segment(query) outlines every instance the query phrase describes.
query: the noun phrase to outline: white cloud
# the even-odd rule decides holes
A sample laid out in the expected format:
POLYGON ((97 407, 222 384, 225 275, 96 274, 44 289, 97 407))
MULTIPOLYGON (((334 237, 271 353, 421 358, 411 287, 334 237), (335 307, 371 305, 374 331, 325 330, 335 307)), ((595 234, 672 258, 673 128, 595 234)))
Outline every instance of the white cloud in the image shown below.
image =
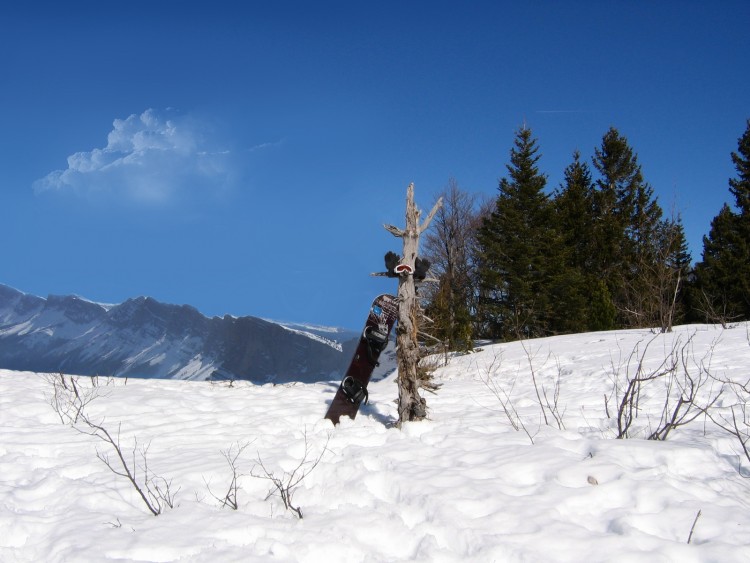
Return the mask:
POLYGON ((149 109, 138 115, 134 114, 124 119, 115 119, 107 138, 107 147, 72 154, 67 159, 68 167, 63 170, 55 170, 33 183, 35 193, 52 192, 67 193, 90 198, 112 198, 146 204, 163 204, 194 195, 198 192, 210 192, 224 189, 232 176, 230 151, 216 148, 214 140, 207 137, 203 124, 185 115, 174 115, 149 109))

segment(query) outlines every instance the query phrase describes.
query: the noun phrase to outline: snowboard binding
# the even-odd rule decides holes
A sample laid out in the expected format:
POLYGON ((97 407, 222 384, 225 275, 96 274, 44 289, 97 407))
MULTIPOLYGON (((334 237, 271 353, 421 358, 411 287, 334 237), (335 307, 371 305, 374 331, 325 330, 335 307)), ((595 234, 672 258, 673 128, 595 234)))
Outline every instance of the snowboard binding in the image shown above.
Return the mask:
POLYGON ((377 366, 380 354, 386 346, 388 342, 388 334, 381 330, 375 329, 372 325, 365 328, 362 338, 367 342, 367 348, 368 358, 373 365, 377 366))
POLYGON ((378 362, 379 357, 390 341, 389 337, 398 316, 398 297, 382 293, 373 300, 364 326, 359 334, 353 355, 326 413, 325 418, 337 425, 342 417, 355 418, 362 402, 369 403, 369 397, 367 388, 378 362))
POLYGON ((369 395, 367 390, 364 385, 356 380, 351 376, 347 376, 341 383, 341 388, 347 400, 353 404, 358 405, 363 402, 367 404, 369 399, 369 395))

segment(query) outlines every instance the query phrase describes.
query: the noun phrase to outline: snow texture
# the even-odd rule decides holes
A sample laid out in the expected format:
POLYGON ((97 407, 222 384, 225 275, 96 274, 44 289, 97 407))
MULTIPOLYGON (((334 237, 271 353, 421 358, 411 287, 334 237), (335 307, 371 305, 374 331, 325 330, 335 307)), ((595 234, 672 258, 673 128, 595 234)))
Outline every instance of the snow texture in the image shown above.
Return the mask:
MULTIPOLYGON (((176 506, 154 518, 125 479, 114 474, 96 457, 107 445, 62 423, 48 402, 52 388, 44 374, 0 370, 0 562, 125 561, 182 562, 279 561, 373 562, 546 561, 737 561, 750 561, 750 481, 739 474, 739 447, 735 439, 703 417, 673 431, 664 443, 642 439, 662 414, 664 386, 644 387, 631 439, 615 440, 616 421, 606 416, 604 399, 633 367, 631 352, 636 349, 645 366, 657 366, 674 347, 689 342, 690 366, 707 365, 714 376, 747 380, 750 351, 747 323, 725 330, 708 325, 679 327, 672 334, 655 335, 645 330, 582 334, 498 345, 455 358, 435 374, 444 387, 428 400, 431 419, 394 428, 396 387, 393 373, 371 383, 370 400, 354 421, 346 419, 336 428, 322 418, 338 382, 282 385, 174 380, 99 380, 98 397, 86 407, 90 416, 119 434, 127 454, 134 443, 148 444, 149 469, 179 486, 176 506), (310 461, 322 457, 295 490, 294 503, 302 509, 303 520, 284 508, 279 496, 269 496, 270 482, 257 477, 259 460, 278 477, 292 471, 301 462, 307 445, 310 461), (231 469, 220 452, 246 444, 236 463, 240 473, 237 511, 221 507, 215 496, 222 496, 231 482, 231 469), (547 392, 559 381, 558 405, 564 428, 544 424, 531 374, 547 392), (529 433, 514 430, 499 401, 485 383, 488 377, 512 404, 529 433)), ((727 408, 730 397, 719 400, 715 408, 727 408)))

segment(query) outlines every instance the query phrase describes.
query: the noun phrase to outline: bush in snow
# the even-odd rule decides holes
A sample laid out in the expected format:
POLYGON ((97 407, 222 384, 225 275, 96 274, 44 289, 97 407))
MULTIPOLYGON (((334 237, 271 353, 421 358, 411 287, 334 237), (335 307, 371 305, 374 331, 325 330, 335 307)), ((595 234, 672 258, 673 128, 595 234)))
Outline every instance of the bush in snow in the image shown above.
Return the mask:
MULTIPOLYGON (((97 377, 84 379, 90 381, 89 385, 81 385, 81 378, 66 375, 62 374, 46 376, 52 388, 48 400, 63 424, 68 424, 79 432, 96 437, 110 446, 111 452, 97 450, 96 455, 113 473, 128 480, 153 515, 159 515, 166 507, 173 508, 177 491, 173 490, 172 481, 155 474, 149 468, 147 455, 150 443, 139 447, 138 439, 134 437, 132 449, 127 457, 120 442, 121 424, 117 424, 117 432, 112 434, 104 424, 104 420, 96 422, 91 419, 86 408, 100 396, 100 385, 97 377)), ((113 378, 108 378, 106 385, 113 383, 113 378)))

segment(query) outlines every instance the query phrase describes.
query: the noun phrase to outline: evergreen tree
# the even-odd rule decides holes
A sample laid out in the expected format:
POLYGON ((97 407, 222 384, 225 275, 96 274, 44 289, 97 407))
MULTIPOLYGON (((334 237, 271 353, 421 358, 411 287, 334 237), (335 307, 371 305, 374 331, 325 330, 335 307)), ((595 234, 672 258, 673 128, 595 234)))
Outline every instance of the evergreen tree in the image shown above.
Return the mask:
POLYGON ((647 277, 657 260, 652 243, 660 226, 662 211, 654 197, 652 188, 645 182, 636 156, 625 137, 612 127, 603 137, 601 148, 596 148, 593 163, 601 177, 597 181, 593 201, 594 221, 592 255, 592 271, 606 283, 608 291, 618 312, 619 324, 627 326, 642 326, 648 323, 647 311, 654 306, 650 301, 656 297, 646 291, 651 282, 647 277))
POLYGON ((537 169, 538 149, 530 129, 524 126, 517 132, 507 168, 509 176, 501 179, 494 211, 484 222, 478 233, 480 253, 479 275, 482 312, 491 337, 505 339, 546 335, 552 330, 552 307, 550 291, 560 256, 556 233, 552 227, 553 208, 548 196, 544 192, 547 177, 537 169))
POLYGON ((698 302, 706 321, 712 322, 723 322, 740 320, 748 318, 747 296, 750 292, 747 280, 750 274, 747 270, 748 257, 748 239, 741 234, 739 216, 731 210, 728 204, 724 204, 718 215, 712 219, 709 235, 703 237, 703 248, 702 261, 696 265, 696 286, 699 293, 698 302))
POLYGON ((563 243, 568 252, 568 262, 579 269, 584 270, 591 267, 591 250, 593 234, 594 194, 594 185, 588 165, 581 161, 579 151, 575 151, 573 155, 573 162, 564 170, 564 183, 555 194, 555 206, 558 230, 560 231, 563 243))
POLYGON ((687 295, 686 290, 690 274, 691 256, 688 249, 681 218, 662 221, 656 230, 652 243, 655 260, 651 268, 643 277, 646 281, 646 289, 651 299, 647 301, 654 308, 646 313, 650 326, 659 326, 663 332, 671 332, 673 324, 685 320, 687 295))
POLYGON ((604 280, 600 279, 595 281, 591 288, 591 294, 590 309, 588 318, 589 330, 595 331, 606 330, 610 330, 616 327, 617 311, 608 288, 604 280))
POLYGON ((573 161, 564 171, 564 182, 555 193, 554 204, 557 230, 560 234, 562 267, 557 277, 557 284, 553 292, 555 303, 555 332, 581 332, 600 327, 598 323, 592 328, 591 312, 593 295, 590 287, 597 284, 591 271, 591 250, 593 243, 593 182, 590 171, 586 163, 581 161, 579 151, 573 153, 573 161))
POLYGON ((703 261, 696 265, 696 285, 703 302, 702 306, 706 319, 712 322, 750 319, 750 121, 748 119, 745 132, 738 141, 738 151, 731 154, 738 176, 729 180, 730 190, 735 199, 736 213, 726 204, 712 221, 709 235, 703 237, 703 261))
POLYGON ((746 222, 750 220, 750 119, 747 119, 746 130, 738 141, 738 152, 732 152, 731 156, 739 177, 729 179, 730 191, 735 198, 735 202, 739 215, 744 218, 746 222))

